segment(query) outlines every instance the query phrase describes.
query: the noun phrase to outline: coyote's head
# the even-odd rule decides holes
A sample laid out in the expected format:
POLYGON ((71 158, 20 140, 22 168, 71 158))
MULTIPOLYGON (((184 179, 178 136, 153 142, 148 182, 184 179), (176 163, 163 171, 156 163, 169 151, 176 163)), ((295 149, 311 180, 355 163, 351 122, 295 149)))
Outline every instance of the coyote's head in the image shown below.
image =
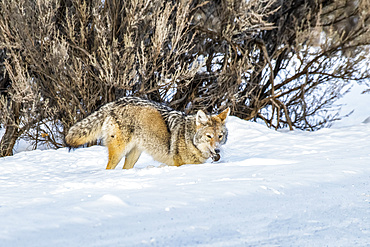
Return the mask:
POLYGON ((196 133, 193 141, 195 145, 203 154, 206 158, 212 157, 213 161, 218 161, 220 158, 220 146, 226 143, 228 133, 227 129, 225 125, 226 119, 229 114, 230 109, 228 108, 217 115, 207 115, 201 110, 198 111, 196 115, 196 133))

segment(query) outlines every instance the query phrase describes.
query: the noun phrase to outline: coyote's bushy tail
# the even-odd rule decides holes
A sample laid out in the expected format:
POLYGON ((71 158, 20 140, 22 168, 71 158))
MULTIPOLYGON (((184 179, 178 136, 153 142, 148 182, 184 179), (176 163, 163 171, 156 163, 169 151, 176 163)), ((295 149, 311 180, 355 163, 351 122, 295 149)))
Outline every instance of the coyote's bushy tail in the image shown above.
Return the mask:
POLYGON ((96 140, 101 136, 102 132, 102 126, 107 115, 107 112, 101 109, 100 109, 75 124, 69 129, 68 133, 65 138, 65 142, 67 146, 72 147, 77 147, 96 140))

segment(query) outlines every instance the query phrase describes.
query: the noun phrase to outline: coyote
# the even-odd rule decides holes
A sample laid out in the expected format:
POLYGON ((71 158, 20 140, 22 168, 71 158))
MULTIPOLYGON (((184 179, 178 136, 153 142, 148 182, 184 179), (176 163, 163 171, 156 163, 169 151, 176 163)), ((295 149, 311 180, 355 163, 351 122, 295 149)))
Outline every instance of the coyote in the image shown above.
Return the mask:
POLYGON ((66 144, 70 147, 77 147, 89 142, 102 138, 104 145, 108 147, 108 163, 106 169, 114 169, 123 157, 126 156, 123 168, 128 169, 133 168, 143 150, 156 160, 170 166, 180 166, 186 164, 197 164, 204 163, 210 156, 215 161, 220 160, 220 145, 225 144, 228 133, 225 122, 230 110, 229 108, 217 115, 206 115, 201 109, 194 115, 186 115, 185 113, 177 111, 159 103, 135 97, 124 97, 107 104, 70 128, 65 140, 66 144))

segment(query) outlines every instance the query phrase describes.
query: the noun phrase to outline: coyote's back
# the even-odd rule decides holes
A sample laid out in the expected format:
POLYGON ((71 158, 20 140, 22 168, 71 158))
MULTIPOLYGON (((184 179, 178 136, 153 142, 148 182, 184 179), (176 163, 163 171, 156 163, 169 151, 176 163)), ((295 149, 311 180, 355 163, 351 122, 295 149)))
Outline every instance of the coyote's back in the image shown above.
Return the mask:
POLYGON ((65 139, 67 145, 74 148, 102 137, 104 143, 108 148, 109 155, 108 160, 107 169, 114 169, 122 158, 126 156, 125 163, 123 168, 128 169, 133 167, 142 152, 144 151, 151 155, 157 161, 173 166, 179 166, 185 164, 195 164, 204 163, 207 159, 211 157, 215 160, 219 160, 219 147, 226 142, 227 136, 227 130, 225 126, 225 122, 230 110, 227 109, 218 115, 206 115, 202 110, 198 111, 196 115, 188 115, 157 103, 135 97, 124 97, 114 102, 108 103, 92 114, 71 127, 65 139))

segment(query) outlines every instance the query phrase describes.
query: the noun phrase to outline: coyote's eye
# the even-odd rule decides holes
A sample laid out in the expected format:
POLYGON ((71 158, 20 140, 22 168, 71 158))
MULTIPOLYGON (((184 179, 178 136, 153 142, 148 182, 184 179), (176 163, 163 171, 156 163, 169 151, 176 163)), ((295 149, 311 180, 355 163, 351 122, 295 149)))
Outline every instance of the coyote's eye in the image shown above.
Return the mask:
POLYGON ((223 136, 224 135, 219 135, 219 139, 222 140, 223 136))
POLYGON ((210 134, 206 134, 206 136, 208 139, 212 139, 212 136, 210 134))

